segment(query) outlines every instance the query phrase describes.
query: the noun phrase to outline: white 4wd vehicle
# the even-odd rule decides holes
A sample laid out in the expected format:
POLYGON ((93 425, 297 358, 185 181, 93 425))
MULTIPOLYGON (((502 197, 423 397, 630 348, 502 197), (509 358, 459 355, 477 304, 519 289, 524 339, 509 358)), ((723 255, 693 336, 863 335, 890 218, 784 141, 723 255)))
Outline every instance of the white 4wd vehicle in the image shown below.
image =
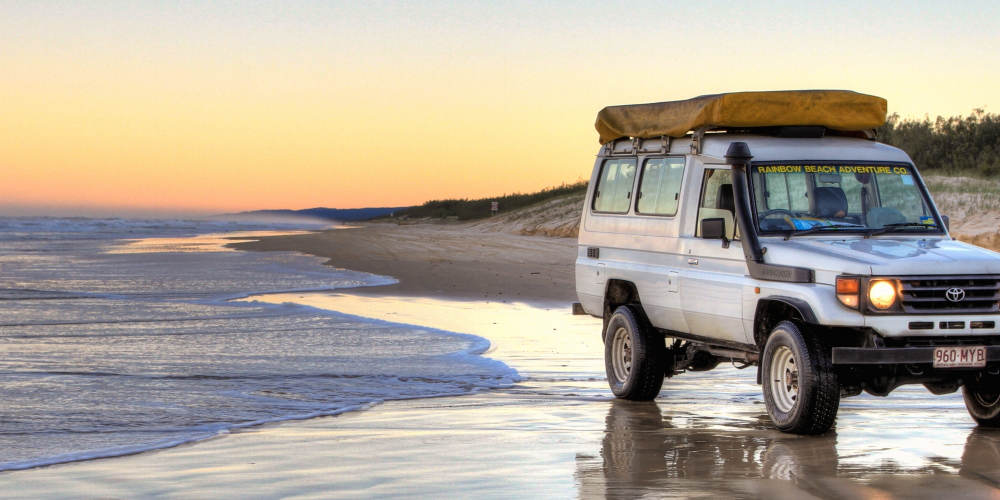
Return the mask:
POLYGON ((841 398, 866 392, 883 397, 902 384, 923 384, 936 395, 962 390, 969 413, 982 426, 1000 427, 1000 254, 953 240, 911 160, 902 150, 870 140, 885 117, 885 100, 842 90, 721 94, 679 102, 605 108, 597 120, 603 143, 595 163, 581 221, 576 269, 577 293, 584 312, 604 318, 606 376, 616 397, 643 401, 657 397, 664 378, 688 371, 710 370, 722 361, 756 366, 769 416, 781 431, 807 434, 824 433, 834 423, 841 398))

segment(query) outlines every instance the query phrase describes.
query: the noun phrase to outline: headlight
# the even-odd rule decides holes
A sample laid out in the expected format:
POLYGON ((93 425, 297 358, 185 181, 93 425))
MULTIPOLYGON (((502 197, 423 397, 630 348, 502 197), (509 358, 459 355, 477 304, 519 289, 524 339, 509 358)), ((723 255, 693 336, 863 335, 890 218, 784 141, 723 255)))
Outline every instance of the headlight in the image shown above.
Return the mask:
POLYGON ((871 305, 880 310, 884 310, 893 306, 896 300, 897 293, 895 283, 884 280, 875 280, 870 283, 868 295, 869 301, 871 305))

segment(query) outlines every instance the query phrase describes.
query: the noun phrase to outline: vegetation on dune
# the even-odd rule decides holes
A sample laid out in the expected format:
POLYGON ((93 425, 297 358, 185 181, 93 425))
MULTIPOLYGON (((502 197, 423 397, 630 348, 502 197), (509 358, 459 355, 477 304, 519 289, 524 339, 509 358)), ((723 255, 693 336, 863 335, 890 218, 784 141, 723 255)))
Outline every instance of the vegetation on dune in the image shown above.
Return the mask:
MULTIPOLYGON (((959 217, 971 213, 1000 210, 1000 115, 978 109, 968 116, 915 119, 903 119, 897 114, 892 114, 878 132, 879 141, 901 148, 908 153, 925 176, 929 188, 943 209, 959 217)), ((586 181, 549 188, 530 194, 514 194, 476 199, 449 199, 429 201, 419 206, 396 210, 394 218, 431 218, 469 220, 488 218, 491 214, 491 202, 498 202, 500 214, 557 198, 573 195, 583 195, 586 191, 586 181)))
POLYGON ((1000 212, 1000 177, 989 178, 958 176, 929 175, 924 177, 928 189, 932 194, 940 211, 955 218, 960 218, 994 212, 1000 212))
POLYGON ((1000 115, 987 113, 980 108, 967 117, 939 117, 933 121, 928 118, 921 120, 908 119, 904 120, 894 113, 878 131, 879 141, 898 147, 907 152, 921 171, 930 174, 954 176, 958 175, 984 177, 1000 175, 1000 115))
POLYGON ((450 199, 429 201, 419 206, 399 210, 394 213, 394 218, 456 218, 460 220, 468 220, 489 217, 491 213, 491 202, 498 202, 500 213, 509 211, 542 202, 554 198, 586 192, 587 183, 583 181, 544 189, 538 192, 526 194, 508 194, 500 196, 476 199, 450 199))
MULTIPOLYGON (((892 114, 878 132, 879 141, 901 148, 908 153, 923 174, 928 187, 941 211, 951 216, 954 224, 971 216, 1000 211, 1000 115, 977 109, 967 117, 937 117, 933 122, 930 118, 902 120, 897 114, 892 114)), ((976 242, 984 246, 997 248, 996 242, 976 242)))

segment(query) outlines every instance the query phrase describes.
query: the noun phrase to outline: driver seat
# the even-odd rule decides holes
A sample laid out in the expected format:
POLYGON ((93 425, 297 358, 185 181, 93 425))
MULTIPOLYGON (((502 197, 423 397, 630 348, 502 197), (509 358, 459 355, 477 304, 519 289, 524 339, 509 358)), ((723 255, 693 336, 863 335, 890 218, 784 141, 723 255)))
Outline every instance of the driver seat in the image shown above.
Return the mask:
POLYGON ((735 214, 735 207, 733 185, 731 184, 720 184, 717 191, 716 204, 716 208, 729 211, 735 214))
POLYGON ((847 197, 843 190, 838 187, 827 186, 814 188, 814 215, 821 218, 837 218, 845 216, 848 208, 847 197))

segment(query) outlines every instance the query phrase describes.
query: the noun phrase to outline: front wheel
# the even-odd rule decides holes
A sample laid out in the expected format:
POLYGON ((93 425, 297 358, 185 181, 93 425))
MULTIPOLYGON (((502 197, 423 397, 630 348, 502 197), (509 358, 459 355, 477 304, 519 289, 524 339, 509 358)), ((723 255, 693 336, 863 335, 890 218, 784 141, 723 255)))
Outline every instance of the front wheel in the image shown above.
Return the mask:
POLYGON ((762 358, 763 390, 766 408, 770 417, 780 431, 799 434, 820 434, 830 429, 834 422, 839 408, 840 390, 829 354, 817 338, 804 336, 794 323, 784 320, 774 328, 766 343, 762 358))
POLYGON ((608 381, 611 389, 616 397, 629 400, 642 401, 654 399, 660 391, 665 373, 667 354, 664 339, 660 334, 640 323, 637 313, 630 306, 622 306, 617 308, 609 320, 605 335, 605 362, 608 381))
POLYGON ((1000 383, 996 381, 983 380, 978 382, 968 383, 963 386, 963 394, 966 406, 970 415, 981 427, 1000 427, 1000 383))

